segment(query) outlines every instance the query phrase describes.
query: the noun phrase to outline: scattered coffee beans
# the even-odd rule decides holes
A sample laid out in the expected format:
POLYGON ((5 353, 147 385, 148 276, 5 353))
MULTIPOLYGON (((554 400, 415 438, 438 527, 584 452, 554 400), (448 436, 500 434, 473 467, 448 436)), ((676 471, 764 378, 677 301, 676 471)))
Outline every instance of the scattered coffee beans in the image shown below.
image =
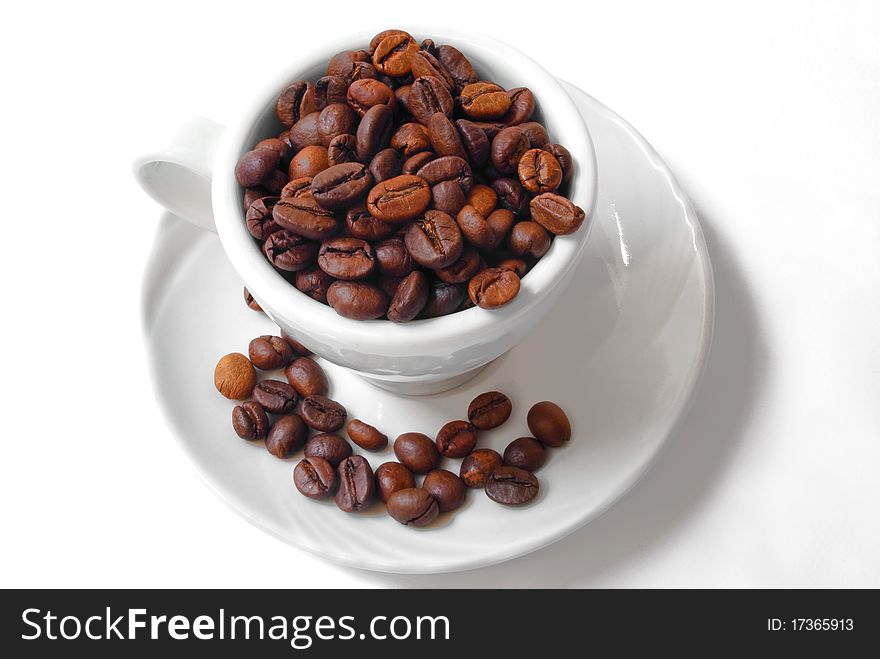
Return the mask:
POLYGON ((293 351, 288 343, 278 336, 265 335, 252 340, 249 345, 249 358, 255 367, 262 370, 272 370, 282 368, 288 363, 293 356, 293 351))
POLYGON ((335 499, 337 506, 345 512, 357 512, 363 510, 371 504, 375 493, 375 486, 374 475, 368 461, 360 455, 354 455, 343 460, 339 463, 337 471, 339 486, 335 499))
POLYGON ((538 494, 539 483, 534 474, 521 468, 509 466, 501 466, 494 469, 489 475, 485 484, 485 490, 490 499, 505 505, 522 505, 532 500, 538 494))
POLYGON ((415 482, 413 474, 402 464, 398 462, 385 462, 377 468, 375 475, 381 501, 386 502, 393 493, 399 490, 415 487, 415 482))
POLYGON ((335 401, 321 395, 311 395, 302 400, 300 413, 306 424, 311 428, 326 433, 336 431, 344 425, 347 413, 344 407, 335 401))
POLYGON ((341 463, 345 458, 350 457, 353 453, 351 446, 345 439, 333 433, 320 433, 315 435, 306 442, 304 453, 305 457, 320 457, 326 460, 330 463, 335 466, 341 463))
POLYGON ((231 353, 221 358, 216 366, 214 374, 214 382, 217 389, 224 397, 235 400, 244 400, 250 397, 255 385, 256 377, 254 367, 248 358, 239 353, 231 353))
POLYGON ((492 449, 477 449, 465 458, 462 462, 460 469, 460 476, 465 485, 471 488, 480 488, 484 487, 489 475, 495 468, 500 467, 503 463, 502 456, 492 449))
POLYGON ((477 442, 478 434, 477 428, 468 421, 456 420, 447 423, 439 431, 435 442, 439 453, 446 457, 455 458, 462 458, 468 455, 474 448, 477 442))
POLYGON ((306 457, 297 464, 293 476, 294 483, 298 491, 308 498, 317 499, 323 499, 333 495, 337 482, 336 469, 326 460, 319 457, 306 457))
POLYGON ((248 440, 256 440, 264 438, 268 432, 269 424, 268 416, 262 406, 258 403, 254 401, 247 401, 233 408, 232 415, 232 424, 235 431, 240 438, 248 440))
POLYGON ((308 434, 308 429, 300 416, 294 412, 280 417, 274 422, 266 438, 266 447, 269 452, 281 459, 288 458, 305 445, 308 434))
POLYGON ((302 398, 318 395, 324 396, 328 393, 329 387, 327 379, 321 367, 310 357, 303 356, 297 358, 288 364, 284 372, 286 378, 289 383, 302 398))
POLYGON ((460 477, 447 470, 437 469, 426 474, 423 484, 423 488, 434 497, 438 504, 439 512, 450 512, 460 507, 464 502, 466 494, 466 486, 460 477))
POLYGON ((390 516, 402 524, 420 527, 426 526, 435 520, 439 513, 438 503, 434 497, 424 489, 413 487, 396 491, 390 495, 387 501, 387 509, 390 516))
POLYGON ((564 411, 556 404, 549 401, 542 401, 532 406, 528 413, 527 420, 528 426, 535 438, 548 447, 560 447, 571 438, 571 426, 568 418, 564 411))
POLYGON ((347 426, 347 432, 350 439, 363 449, 374 451, 384 449, 388 443, 388 437, 380 432, 374 427, 358 419, 351 419, 347 426))
POLYGON ((546 450, 543 444, 531 437, 521 437, 512 441, 505 449, 503 456, 504 464, 509 466, 518 467, 533 472, 540 468, 546 462, 546 450))
POLYGON ((508 419, 512 410, 512 404, 509 398, 503 393, 495 391, 491 391, 481 394, 473 399, 468 408, 468 419, 477 429, 486 430, 498 427, 508 419))
POLYGON ((416 474, 425 474, 435 468, 439 462, 440 456, 434 442, 426 435, 416 432, 409 432, 401 435, 394 441, 394 452, 399 461, 416 474))
POLYGON ((296 392, 288 383, 277 380, 263 380, 254 387, 252 395, 254 399, 258 402, 269 412, 275 414, 286 414, 294 411, 298 398, 296 392))

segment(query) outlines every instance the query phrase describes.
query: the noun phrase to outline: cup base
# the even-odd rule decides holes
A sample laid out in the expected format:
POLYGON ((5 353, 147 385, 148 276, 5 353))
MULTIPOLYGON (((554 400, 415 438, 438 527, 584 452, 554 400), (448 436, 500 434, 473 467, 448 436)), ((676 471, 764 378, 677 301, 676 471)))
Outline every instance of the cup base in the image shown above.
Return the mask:
POLYGON ((477 368, 451 377, 439 376, 435 379, 427 379, 423 377, 409 379, 399 378, 392 380, 380 378, 360 372, 354 371, 358 376, 372 385, 398 395, 413 396, 423 396, 443 393, 469 382, 489 365, 485 364, 477 368))

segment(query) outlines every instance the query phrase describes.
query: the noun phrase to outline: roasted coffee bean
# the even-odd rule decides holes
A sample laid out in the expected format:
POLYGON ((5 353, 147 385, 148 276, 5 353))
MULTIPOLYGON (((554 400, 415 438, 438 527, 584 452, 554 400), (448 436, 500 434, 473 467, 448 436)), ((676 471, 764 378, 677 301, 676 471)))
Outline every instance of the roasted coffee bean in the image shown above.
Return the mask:
POLYGON ((518 180, 507 178, 500 178, 491 182, 490 187, 497 193, 499 204, 519 216, 528 215, 530 198, 518 180))
POLYGON ((503 455, 504 464, 510 466, 517 467, 528 471, 533 472, 540 468, 546 461, 546 450, 543 444, 534 438, 530 437, 521 437, 512 441, 505 449, 503 455))
POLYGON ((383 39, 391 36, 400 35, 415 41, 411 34, 403 30, 395 28, 384 30, 373 36, 369 44, 367 52, 372 56, 383 39))
POLYGON ((548 251, 551 245, 551 235, 539 224, 532 221, 522 221, 514 224, 507 242, 508 247, 515 256, 527 256, 535 258, 540 258, 548 251))
POLYGON ((327 156, 328 166, 333 166, 345 163, 355 162, 358 160, 356 148, 357 143, 356 136, 349 134, 337 135, 331 142, 327 150, 327 156))
POLYGON ((267 259, 278 269, 293 272, 306 268, 315 261, 319 245, 314 242, 295 234, 288 230, 282 229, 271 234, 264 243, 262 250, 267 259))
POLYGON ((379 497, 382 502, 387 502, 388 498, 395 492, 403 489, 415 487, 415 481, 412 473, 405 466, 398 462, 394 461, 382 463, 376 470, 375 475, 379 497))
POLYGON ((330 105, 337 103, 347 103, 347 90, 349 86, 349 81, 341 76, 335 75, 333 76, 325 76, 317 80, 315 84, 315 91, 316 109, 319 111, 330 105))
POLYGON ((386 148, 379 151, 371 160, 369 166, 369 170, 375 183, 379 183, 386 180, 399 176, 402 168, 403 160, 398 151, 392 148, 386 148))
POLYGON ((434 497, 425 490, 420 488, 408 488, 394 492, 388 499, 387 504, 388 513, 391 517, 402 524, 418 527, 426 526, 435 520, 439 513, 438 504, 434 497))
POLYGON ((247 212, 252 203, 258 199, 269 196, 273 196, 266 190, 260 186, 258 187, 252 187, 246 188, 243 197, 243 203, 242 207, 244 212, 247 212))
POLYGON ((485 131, 472 122, 465 119, 459 119, 455 121, 455 126, 459 134, 461 143, 465 151, 470 162, 474 166, 482 166, 486 161, 489 155, 490 149, 490 142, 486 135, 485 131))
POLYGON ((287 365, 293 357, 293 352, 289 345, 279 336, 264 335, 252 340, 249 345, 249 358, 256 368, 263 370, 272 370, 282 368, 287 365))
POLYGON ((430 188, 425 180, 418 176, 404 174, 377 184, 370 190, 367 200, 367 209, 372 216, 378 219, 389 222, 405 222, 416 218, 428 208, 431 200, 430 188))
POLYGON ((503 88, 495 84, 486 82, 477 82, 466 85, 461 91, 459 98, 462 110, 467 116, 480 120, 489 120, 501 118, 507 113, 511 105, 511 99, 503 88))
POLYGON ((428 473, 423 482, 423 488, 434 497, 438 504, 440 512, 450 512, 459 508, 464 502, 466 494, 466 487, 461 478, 448 470, 437 469, 428 473))
POLYGON ((346 50, 338 53, 331 57, 327 64, 326 75, 342 75, 348 70, 350 65, 354 62, 368 62, 370 58, 368 54, 364 51, 346 50))
POLYGON ((431 117, 438 113, 448 117, 452 114, 454 107, 453 100, 448 88, 440 78, 429 76, 424 76, 416 79, 411 86, 407 101, 408 110, 420 124, 427 125, 431 117))
POLYGON ((312 267, 295 273, 294 285, 300 291, 319 302, 326 303, 327 299, 327 292, 334 279, 318 267, 312 267))
POLYGON ((563 185, 570 180, 574 168, 573 159, 569 151, 563 145, 552 143, 544 145, 543 149, 553 155, 556 159, 562 170, 563 175, 562 180, 563 185))
POLYGON ((309 458, 315 457, 319 457, 324 459, 334 466, 336 466, 345 459, 352 455, 353 451, 351 446, 345 439, 338 435, 330 432, 322 432, 311 437, 305 444, 304 455, 309 458))
POLYGON ((497 391, 490 391, 481 394, 472 400, 468 408, 468 419, 473 425, 482 430, 488 430, 502 425, 510 416, 512 409, 512 403, 506 395, 497 391))
POLYGON ((425 165, 416 174, 432 186, 444 181, 457 181, 465 193, 469 193, 473 186, 473 171, 465 159, 455 156, 443 156, 432 160, 425 165))
POLYGON ((281 191, 281 197, 302 197, 304 196, 311 197, 311 189, 312 177, 302 177, 304 178, 293 179, 288 182, 281 191))
POLYGON ((371 242, 381 240, 397 231, 399 227, 397 223, 386 222, 378 219, 369 214, 364 203, 361 203, 347 210, 345 223, 349 233, 353 237, 371 242))
POLYGON ((436 54, 438 60, 449 74, 454 82, 456 92, 460 93, 467 85, 478 81, 478 77, 473 67, 466 57, 455 47, 447 45, 439 45, 436 54))
POLYGON ((379 74, 370 62, 353 61, 343 65, 339 70, 338 75, 346 81, 350 85, 356 81, 364 79, 375 79, 379 74))
POLYGON ((345 280, 355 280, 364 279, 372 273, 376 265, 376 257, 372 247, 365 241, 355 238, 342 237, 330 239, 322 243, 318 255, 318 266, 333 278, 345 280))
POLYGON ((463 253, 460 259, 448 267, 436 270, 435 275, 442 281, 449 284, 463 284, 469 282, 480 269, 482 264, 480 255, 475 249, 466 249, 463 253))
POLYGON ((465 205, 467 200, 465 192, 457 181, 443 181, 431 187, 432 200, 433 208, 448 214, 454 217, 465 205))
POLYGON ((460 469, 460 477, 466 486, 472 488, 480 488, 484 487, 490 473, 503 464, 502 455, 491 449, 477 449, 465 458, 462 462, 460 469))
POLYGON ((298 414, 293 413, 281 416, 275 420, 266 438, 266 447, 269 452, 280 459, 288 458, 302 448, 308 436, 308 428, 298 414))
POLYGON ((344 425, 346 417, 346 410, 341 404, 322 395, 311 395, 303 399, 300 410, 300 415, 309 427, 322 432, 334 432, 344 425))
POLYGON ((345 103, 334 103, 325 107, 319 114, 316 129, 322 145, 327 147, 336 136, 344 134, 354 134, 358 123, 358 118, 355 112, 345 103))
POLYGON ((466 290, 464 286, 460 285, 450 284, 440 281, 435 281, 430 284, 429 290, 428 301, 420 313, 420 317, 425 318, 432 318, 450 314, 458 310, 462 301, 466 296, 466 290))
POLYGON ((315 94, 315 86, 310 81, 297 81, 286 88, 280 95, 276 103, 276 114, 279 120, 287 127, 291 127, 303 117, 317 109, 315 94))
POLYGON ((268 196, 254 201, 247 210, 246 215, 246 223, 249 233, 258 240, 264 240, 272 233, 282 228, 272 219, 273 209, 280 197, 268 196))
POLYGON ((468 285, 468 294, 474 304, 484 309, 494 309, 506 305, 515 298, 520 289, 520 280, 517 274, 510 270, 495 268, 489 268, 478 273, 471 279, 468 285))
POLYGON ((398 107, 402 112, 409 113, 409 107, 408 103, 410 90, 412 85, 406 84, 400 86, 395 89, 395 95, 397 99, 398 107))
POLYGON ((439 453, 446 457, 453 458, 463 458, 472 452, 477 442, 478 436, 478 429, 468 421, 456 420, 447 423, 440 429, 435 441, 439 453))
POLYGON ((305 496, 312 499, 324 499, 333 495, 337 485, 336 471, 330 463, 319 457, 303 458, 294 469, 293 479, 296 489, 305 496))
POLYGON ((286 172, 279 170, 273 170, 266 179, 263 180, 261 185, 265 188, 270 195, 275 196, 280 196, 280 192, 288 182, 289 178, 286 172))
POLYGON ((519 161, 529 148, 529 141, 520 128, 515 126, 506 128, 498 133, 492 141, 490 151, 492 164, 499 172, 507 174, 516 172, 519 161))
POLYGON ((453 219, 447 214, 440 211, 430 210, 411 224, 405 235, 405 244, 413 259, 422 266, 433 269, 445 268, 455 262, 460 256, 463 250, 463 240, 461 232, 453 219))
POLYGON ((281 159, 280 165, 282 166, 287 162, 287 158, 290 153, 290 146, 285 142, 277 138, 269 138, 260 141, 255 145, 254 149, 270 149, 276 151, 279 155, 281 159))
POLYGON ((377 105, 370 108, 363 116, 357 128, 356 135, 356 146, 358 158, 363 162, 367 162, 380 150, 388 146, 393 129, 393 112, 387 105, 377 105))
POLYGON ((388 437, 373 426, 366 423, 358 419, 351 419, 347 425, 347 432, 350 439, 363 449, 368 450, 375 451, 384 449, 388 443, 388 437))
POLYGON ((412 259, 404 244, 402 239, 395 237, 382 241, 375 246, 375 258, 379 272, 382 274, 397 277, 404 277, 410 273, 413 269, 413 264, 412 259))
POLYGON ((282 197, 275 205, 273 209, 273 219, 279 226, 304 238, 319 240, 335 235, 339 232, 340 225, 333 212, 320 206, 311 194, 295 197, 282 197))
POLYGON ((316 145, 321 144, 321 138, 318 132, 319 121, 321 113, 316 111, 308 114, 303 117, 290 128, 288 135, 292 150, 298 151, 307 146, 316 145))
POLYGON ((397 99, 393 91, 387 84, 375 79, 366 78, 353 81, 347 91, 347 101, 349 105, 359 116, 363 117, 367 110, 376 105, 387 105, 393 112, 397 105, 397 99))
POLYGON ((252 187, 262 184, 276 170, 280 163, 281 158, 277 151, 269 149, 257 149, 245 153, 239 160, 235 168, 235 176, 238 183, 244 187, 252 187))
MULTIPOLYGON (((562 169, 553 155, 542 149, 530 149, 520 159, 517 169, 520 182, 530 192, 534 194, 541 194, 555 191, 562 182, 562 169)), ((534 200, 530 203, 535 204, 534 200)))
POLYGON ((335 502, 342 511, 350 513, 363 510, 371 504, 375 495, 375 484, 374 475, 368 461, 361 456, 355 455, 342 460, 337 469, 339 488, 335 496, 335 502))
POLYGON ((482 130, 483 130, 488 140, 491 142, 500 131, 508 127, 507 124, 499 122, 492 122, 474 121, 473 124, 482 130))
POLYGON ((330 167, 313 178, 312 185, 312 196, 319 205, 326 209, 336 209, 349 206, 367 193, 373 184, 372 177, 364 164, 356 162, 350 162, 330 167))
POLYGON ((501 245, 510 232, 515 222, 515 217, 512 211, 503 208, 493 211, 486 219, 496 238, 496 245, 501 245))
POLYGON ((317 395, 324 396, 328 393, 329 387, 328 381, 322 368, 312 358, 305 356, 300 356, 289 363, 285 369, 284 373, 288 382, 297 392, 303 398, 317 395))
POLYGON ((407 322, 415 318, 427 304, 429 293, 429 286, 427 278, 422 271, 412 271, 397 284, 387 311, 387 319, 393 322, 407 322))
POLYGON ((550 192, 539 195, 531 200, 530 206, 533 219, 553 234, 560 235, 565 235, 573 233, 578 230, 585 220, 585 214, 583 210, 565 197, 550 192))
POLYGON ((485 484, 485 490, 490 499, 500 504, 515 506, 526 504, 537 496, 539 489, 539 483, 536 477, 531 472, 512 466, 502 466, 494 469, 489 475, 485 484))
POLYGON ((288 176, 292 180, 315 176, 329 167, 329 160, 328 149, 319 145, 312 145, 304 148, 295 155, 291 160, 288 169, 288 176))
POLYGON ((232 413, 232 425, 237 435, 241 438, 251 441, 265 438, 269 428, 269 422, 267 414, 261 405, 255 401, 248 401, 234 407, 232 413))
POLYGON ((312 351, 304 345, 293 336, 284 330, 279 331, 281 336, 291 347, 296 355, 311 355, 312 351))
POLYGON ((410 35, 403 33, 396 33, 385 37, 376 45, 372 55, 372 63, 378 72, 394 77, 400 77, 409 74, 411 70, 411 57, 418 52, 418 45, 410 35))
POLYGON ((528 88, 522 87, 507 90, 511 103, 508 111, 501 120, 508 125, 513 126, 529 121, 535 109, 535 99, 533 94, 528 88))
POLYGON ((500 261, 496 267, 503 269, 510 270, 516 273, 520 278, 524 277, 528 270, 528 264, 523 259, 517 258, 508 258, 500 261))
POLYGON ((529 143, 529 148, 537 148, 541 149, 549 143, 549 136, 544 126, 537 122, 531 121, 519 125, 517 127, 527 139, 529 143))
POLYGON ((480 249, 493 249, 498 245, 498 240, 495 233, 490 225, 487 221, 473 206, 465 205, 456 216, 456 222, 465 238, 474 246, 480 249))
POLYGON ((453 79, 436 57, 429 51, 422 50, 411 57, 411 73, 417 80, 421 77, 432 77, 441 80, 446 87, 451 91, 455 89, 455 82, 453 79))
POLYGON ((428 151, 431 147, 430 141, 427 130, 422 124, 410 122, 400 126, 392 136, 390 143, 391 147, 400 151, 403 156, 407 158, 421 152, 428 151))
POLYGON ((256 384, 253 390, 252 397, 263 406, 266 411, 273 414, 286 414, 293 411, 298 400, 296 392, 288 383, 277 380, 264 380, 256 384))
POLYGON ((257 301, 253 297, 249 290, 245 286, 243 290, 245 303, 249 308, 255 311, 261 312, 263 311, 261 307, 257 301))
POLYGON ((467 198, 467 205, 473 206, 476 210, 483 218, 486 218, 497 208, 498 198, 497 194, 489 185, 479 184, 473 186, 467 198))
POLYGON ((363 282, 345 281, 334 281, 328 290, 327 297, 328 304, 340 315, 355 320, 366 320, 378 318, 385 314, 388 307, 388 298, 384 292, 375 286, 363 282))
POLYGON ((467 156, 458 131, 455 126, 447 116, 441 113, 436 113, 428 119, 427 126, 433 150, 440 156, 457 156, 463 159, 467 156))
POLYGON ((410 432, 399 435, 394 443, 394 451, 396 458, 415 474, 425 474, 435 468, 439 462, 440 456, 434 443, 427 435, 415 432, 410 432))
POLYGON ((432 54, 436 54, 436 45, 433 39, 428 38, 423 40, 420 44, 420 51, 424 52, 428 52, 432 54))
POLYGON ((404 163, 402 169, 402 174, 407 174, 414 175, 425 165, 433 160, 437 159, 437 155, 431 151, 424 151, 409 157, 404 163))
POLYGON ((569 419, 563 410, 556 404, 549 401, 542 401, 532 406, 528 412, 527 421, 530 430, 536 439, 546 446, 557 448, 563 445, 571 439, 571 427, 569 419))

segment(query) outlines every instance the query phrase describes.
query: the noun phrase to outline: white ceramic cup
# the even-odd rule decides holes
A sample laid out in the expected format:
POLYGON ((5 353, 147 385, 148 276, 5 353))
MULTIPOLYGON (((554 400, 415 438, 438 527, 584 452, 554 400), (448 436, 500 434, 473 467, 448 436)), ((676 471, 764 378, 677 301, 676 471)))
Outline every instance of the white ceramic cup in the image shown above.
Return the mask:
POLYGON ((507 88, 529 86, 537 101, 536 119, 546 126, 552 140, 568 147, 576 164, 568 196, 587 213, 587 220, 576 234, 555 237, 551 248, 523 279, 520 292, 512 302, 497 310, 472 308, 442 317, 397 324, 384 320, 358 321, 340 317, 334 310, 299 292, 266 261, 259 247, 247 231, 242 206, 243 191, 233 176, 236 161, 260 139, 276 136, 283 129, 274 114, 276 97, 291 81, 322 77, 328 59, 335 53, 348 48, 362 48, 372 35, 356 35, 306 56, 300 56, 261 91, 254 94, 254 101, 226 129, 206 119, 192 119, 183 124, 168 148, 141 157, 134 162, 134 174, 145 191, 167 209, 201 227, 217 232, 229 259, 251 293, 274 322, 321 357, 358 373, 377 385, 408 395, 435 393, 459 385, 522 340, 552 308, 572 276, 588 237, 597 196, 597 175, 595 155, 589 132, 575 105, 552 75, 518 50, 486 36, 446 30, 412 30, 412 34, 457 47, 468 57, 481 77, 507 88))

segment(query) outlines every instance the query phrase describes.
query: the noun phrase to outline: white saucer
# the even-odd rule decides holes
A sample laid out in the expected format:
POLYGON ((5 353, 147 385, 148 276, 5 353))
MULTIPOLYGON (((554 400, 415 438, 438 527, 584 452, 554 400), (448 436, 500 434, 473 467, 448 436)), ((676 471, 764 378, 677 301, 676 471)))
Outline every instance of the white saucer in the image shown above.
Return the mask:
MULTIPOLYGON (((298 458, 282 461, 272 457, 262 446, 237 439, 230 426, 231 403, 218 395, 211 380, 217 358, 230 351, 246 352, 250 338, 277 331, 269 319, 244 307, 241 282, 226 258, 217 237, 167 215, 161 223, 145 277, 143 310, 146 340, 156 394, 172 428, 207 482, 231 507, 254 524, 293 545, 342 564, 379 571, 421 573, 465 570, 507 560, 550 544, 587 523, 627 491, 650 466, 689 403, 709 347, 713 321, 713 288, 711 268, 700 227, 691 205, 658 155, 626 122, 586 94, 566 85, 585 117, 595 142, 599 166, 600 191, 593 233, 573 283, 555 309, 526 340, 458 389, 430 397, 400 397, 372 386, 340 368, 324 363, 332 383, 331 396, 346 405, 350 415, 375 425, 392 438, 405 431, 421 431, 433 436, 444 422, 465 416, 469 400, 485 389, 506 391, 515 406, 510 420, 500 428, 481 435, 480 445, 501 451, 510 440, 528 434, 525 415, 531 403, 547 399, 558 402, 571 416, 575 436, 569 446, 553 451, 539 474, 541 493, 530 506, 514 510, 491 502, 482 491, 471 491, 464 507, 424 530, 404 527, 387 516, 380 505, 364 514, 346 515, 331 502, 316 503, 301 496, 292 485, 292 470, 298 458)), ((374 467, 394 457, 391 450, 367 455, 374 467)), ((457 472, 459 461, 446 460, 444 466, 457 472)))

